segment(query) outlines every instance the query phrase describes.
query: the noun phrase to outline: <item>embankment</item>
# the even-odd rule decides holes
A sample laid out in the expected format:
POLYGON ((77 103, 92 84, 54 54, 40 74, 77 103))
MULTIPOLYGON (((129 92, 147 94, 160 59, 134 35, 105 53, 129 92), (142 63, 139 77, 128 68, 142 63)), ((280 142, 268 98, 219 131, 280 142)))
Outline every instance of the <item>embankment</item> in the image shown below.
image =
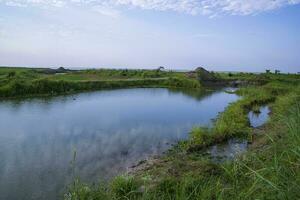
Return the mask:
POLYGON ((14 80, 4 86, 0 87, 0 97, 4 98, 13 97, 27 96, 44 95, 51 95, 64 94, 76 92, 96 90, 105 89, 124 88, 139 87, 158 87, 181 88, 188 88, 199 89, 202 87, 198 81, 192 79, 176 78, 149 78, 147 79, 136 79, 114 80, 92 81, 72 81, 56 80, 42 79, 31 81, 24 81, 14 80))

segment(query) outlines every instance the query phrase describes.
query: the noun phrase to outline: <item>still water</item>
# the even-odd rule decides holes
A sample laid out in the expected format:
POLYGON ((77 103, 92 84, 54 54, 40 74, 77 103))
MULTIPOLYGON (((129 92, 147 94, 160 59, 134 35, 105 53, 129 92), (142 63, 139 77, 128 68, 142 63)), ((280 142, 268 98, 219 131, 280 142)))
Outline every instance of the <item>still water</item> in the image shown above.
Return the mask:
POLYGON ((261 126, 266 123, 269 118, 270 110, 268 106, 262 106, 261 108, 260 106, 260 111, 259 113, 255 113, 252 111, 249 112, 248 116, 250 123, 251 126, 255 128, 259 127, 260 126, 261 126))
MULTIPOLYGON (((231 160, 235 158, 237 156, 243 153, 247 150, 248 146, 248 141, 247 139, 239 138, 232 138, 220 144, 213 145, 206 150, 206 154, 208 154, 213 161, 219 163, 227 160, 231 160)), ((267 122, 269 118, 270 110, 268 106, 261 106, 258 114, 251 111, 248 114, 248 119, 250 123, 250 126, 254 128, 258 128, 263 125, 267 122)))
POLYGON ((90 183, 108 179, 115 175, 126 172, 128 168, 140 160, 155 154, 160 154, 170 147, 170 145, 181 139, 187 138, 189 130, 196 125, 211 125, 213 119, 230 103, 238 99, 236 95, 226 93, 220 90, 208 92, 190 91, 173 91, 166 89, 122 89, 118 90, 101 91, 58 97, 0 101, 0 199, 19 200, 24 199, 28 200, 35 199, 59 199, 72 179, 74 173, 84 181, 90 183), (74 153, 76 152, 75 164, 71 165, 74 153))

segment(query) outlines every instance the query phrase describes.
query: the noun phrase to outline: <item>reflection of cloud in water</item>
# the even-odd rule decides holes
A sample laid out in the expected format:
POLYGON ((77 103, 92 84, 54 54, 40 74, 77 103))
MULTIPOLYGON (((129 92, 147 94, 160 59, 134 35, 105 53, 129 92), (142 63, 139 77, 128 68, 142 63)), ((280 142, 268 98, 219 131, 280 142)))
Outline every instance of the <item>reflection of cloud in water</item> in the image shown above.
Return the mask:
MULTIPOLYGON (((130 129, 120 130, 116 132, 103 134, 101 131, 94 131, 80 128, 74 129, 69 133, 65 131, 52 132, 41 134, 27 134, 25 138, 23 133, 18 139, 14 138, 15 139, 13 143, 2 145, 1 149, 4 147, 15 150, 9 154, 4 150, 5 154, 1 156, 2 160, 1 173, 2 176, 1 181, 1 187, 6 194, 15 195, 15 184, 26 185, 20 192, 27 191, 27 194, 22 193, 22 196, 30 195, 35 191, 47 191, 60 190, 71 177, 70 165, 69 163, 72 157, 73 150, 76 149, 77 154, 76 163, 76 169, 77 175, 81 176, 84 180, 93 181, 106 179, 125 170, 139 160, 147 157, 152 154, 157 154, 166 150, 169 142, 174 142, 186 136, 186 132, 183 129, 187 130, 189 126, 181 128, 175 127, 144 127, 140 126, 130 129), (163 138, 160 134, 169 132, 176 133, 163 138), (43 184, 47 181, 47 185, 43 184), (14 191, 8 192, 13 189, 14 191)), ((12 196, 8 196, 4 198, 14 199, 12 196)))
MULTIPOLYGON (((136 128, 121 130, 114 133, 104 134, 99 133, 91 134, 88 136, 79 136, 79 141, 74 141, 73 145, 75 146, 78 153, 78 167, 81 172, 85 169, 89 169, 90 164, 92 169, 97 168, 102 170, 97 177, 106 178, 120 171, 124 171, 128 167, 138 160, 149 155, 163 152, 168 147, 167 143, 172 142, 184 137, 187 134, 175 127, 171 131, 171 132, 176 133, 165 137, 161 137, 161 132, 170 133, 170 128, 163 127, 147 128, 141 126, 136 128)), ((92 170, 84 170, 90 173, 92 173, 92 170)))
POLYGON ((251 126, 255 128, 261 126, 265 123, 266 123, 269 118, 269 116, 270 110, 268 106, 263 106, 261 107, 260 108, 260 113, 255 113, 252 111, 249 112, 248 116, 250 123, 251 126))
POLYGON ((207 124, 230 102, 237 100, 236 96, 218 92, 209 95, 201 94, 195 94, 188 97, 183 92, 169 92, 165 89, 131 89, 129 90, 118 90, 79 94, 75 95, 78 100, 74 101, 72 96, 58 97, 50 99, 41 99, 25 100, 14 104, 13 101, 5 101, 0 103, 0 132, 0 199, 56 199, 56 196, 72 178, 72 172, 70 164, 75 148, 77 153, 76 164, 76 174, 86 181, 90 182, 107 179, 124 171, 139 160, 151 155, 161 153, 167 149, 170 144, 187 137, 189 131, 192 126, 200 124, 207 124))

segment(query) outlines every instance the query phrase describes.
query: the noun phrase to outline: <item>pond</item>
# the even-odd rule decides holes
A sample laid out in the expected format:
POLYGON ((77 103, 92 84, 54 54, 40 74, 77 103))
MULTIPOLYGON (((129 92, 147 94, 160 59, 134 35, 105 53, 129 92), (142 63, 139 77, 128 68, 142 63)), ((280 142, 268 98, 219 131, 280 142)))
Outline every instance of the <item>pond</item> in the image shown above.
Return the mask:
POLYGON ((234 94, 229 94, 220 90, 206 92, 183 90, 155 89, 124 89, 84 93, 73 95, 48 98, 40 98, 0 101, 0 199, 18 200, 23 199, 29 200, 56 199, 61 198, 67 186, 72 180, 74 174, 84 181, 90 183, 96 182, 100 180, 107 180, 114 176, 125 172, 130 167, 139 161, 153 155, 160 154, 167 150, 173 144, 180 140, 187 138, 189 130, 196 125, 211 125, 214 118, 231 102, 235 101, 239 98, 234 94))
MULTIPOLYGON (((232 138, 220 144, 213 145, 206 149, 205 155, 208 154, 212 161, 213 161, 217 163, 223 162, 227 160, 231 160, 235 158, 237 156, 247 151, 248 145, 248 140, 243 138, 232 138)), ((251 111, 248 113, 248 117, 250 124, 250 126, 254 128, 258 128, 263 125, 268 121, 270 112, 269 106, 261 106, 258 113, 256 112, 251 111)), ((226 92, 228 91, 227 89, 226 92)))
POLYGON ((248 116, 250 123, 250 125, 254 128, 260 127, 261 126, 266 123, 269 118, 270 110, 268 106, 262 106, 261 108, 260 106, 259 113, 256 113, 252 111, 249 112, 248 116))

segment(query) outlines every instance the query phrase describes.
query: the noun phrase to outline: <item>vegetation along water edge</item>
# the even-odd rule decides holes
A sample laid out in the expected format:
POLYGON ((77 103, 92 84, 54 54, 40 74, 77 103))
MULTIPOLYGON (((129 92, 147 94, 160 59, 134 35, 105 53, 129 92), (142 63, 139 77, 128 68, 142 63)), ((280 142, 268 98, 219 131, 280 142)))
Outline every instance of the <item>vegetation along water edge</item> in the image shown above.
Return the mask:
POLYGON ((188 140, 179 142, 164 155, 148 161, 143 161, 130 173, 116 177, 108 184, 86 185, 76 178, 69 188, 64 197, 66 199, 300 199, 300 192, 300 107, 300 97, 299 76, 293 75, 262 74, 258 75, 245 73, 233 75, 221 73, 216 76, 229 80, 249 81, 256 84, 244 86, 235 92, 241 96, 240 100, 229 105, 224 112, 219 114, 212 127, 196 127, 192 129, 188 140), (240 155, 233 160, 217 163, 212 160, 207 156, 203 155, 203 150, 210 145, 218 143, 234 137, 242 137, 247 139, 250 145, 248 151, 240 155), (248 111, 255 110, 262 105, 268 105, 272 111, 267 123, 258 129, 251 128, 247 117, 248 111))
POLYGON ((150 70, 126 70, 128 69, 121 70, 105 69, 75 70, 71 70, 60 68, 55 70, 51 69, 35 68, 12 68, 0 67, 0 97, 4 98, 26 96, 49 95, 63 94, 84 91, 104 89, 139 87, 158 87, 181 88, 188 88, 201 89, 201 86, 197 78, 193 78, 187 77, 185 73, 178 72, 164 71, 160 69, 150 70))

